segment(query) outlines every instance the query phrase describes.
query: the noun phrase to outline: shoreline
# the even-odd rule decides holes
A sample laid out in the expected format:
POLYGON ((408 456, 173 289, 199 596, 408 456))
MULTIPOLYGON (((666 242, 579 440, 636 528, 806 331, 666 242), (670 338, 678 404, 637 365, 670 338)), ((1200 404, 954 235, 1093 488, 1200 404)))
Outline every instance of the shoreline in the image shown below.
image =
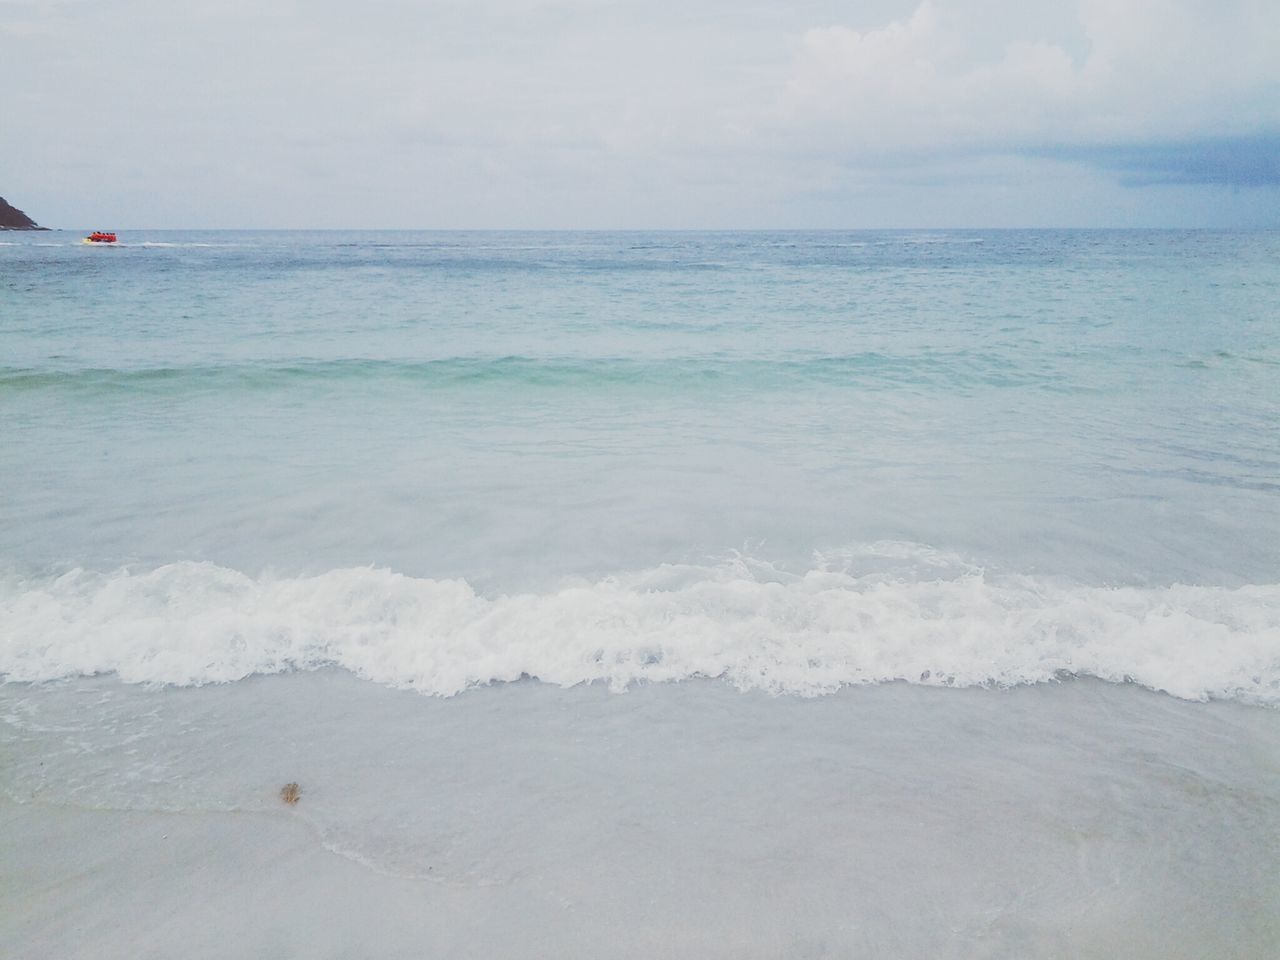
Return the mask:
POLYGON ((229 931, 245 955, 728 957, 830 955, 1254 957, 1280 932, 1280 844, 1270 830, 1280 809, 1280 774, 1265 762, 1280 746, 1280 712, 1234 703, 1190 703, 1130 686, 1083 681, 1009 690, 951 690, 886 684, 808 700, 737 692, 713 681, 646 686, 623 693, 522 682, 441 699, 379 687, 332 670, 200 688, 146 690, 99 678, 46 690, 0 687, 8 768, 0 815, 6 857, 0 877, 11 906, 0 926, 0 952, 17 957, 223 956, 229 931), (303 792, 295 808, 280 803, 279 784, 296 778, 303 792))

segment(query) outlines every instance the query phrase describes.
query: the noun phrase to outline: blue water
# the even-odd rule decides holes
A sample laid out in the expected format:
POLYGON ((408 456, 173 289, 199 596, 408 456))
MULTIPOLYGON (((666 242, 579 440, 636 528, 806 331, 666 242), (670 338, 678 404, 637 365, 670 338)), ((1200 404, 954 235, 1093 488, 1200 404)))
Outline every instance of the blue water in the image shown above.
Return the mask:
POLYGON ((788 559, 852 542, 898 539, 964 551, 984 562, 1102 582, 1275 582, 1280 556, 1280 316, 1280 237, 1273 233, 589 234, 175 233, 129 235, 121 248, 86 247, 59 233, 0 247, 6 559, 23 564, 144 562, 203 559, 250 568, 375 563, 418 574, 521 579, 547 570, 574 574, 698 557, 761 542, 788 559))
MULTIPOLYGON (((348 570, 344 589, 387 605, 348 624, 404 619, 384 585, 361 567, 415 579, 415 607, 439 608, 438 584, 460 580, 489 614, 461 612, 428 632, 452 636, 528 594, 549 608, 548 652, 558 623, 584 644, 621 600, 608 598, 607 579, 621 577, 630 594, 651 595, 661 570, 683 569, 681 583, 793 584, 783 611, 748 603, 769 625, 698 670, 732 673, 780 637, 791 616, 846 647, 858 624, 833 620, 830 599, 863 597, 887 576, 900 585, 904 607, 875 624, 893 633, 927 618, 976 619, 974 628, 1064 632, 1125 644, 1089 618, 1124 605, 1121 587, 1148 591, 1126 615, 1150 634, 1152 617, 1171 605, 1197 622, 1172 639, 1145 638, 1157 651, 1204 644, 1221 628, 1251 652, 1224 674, 1227 689, 1187 678, 1188 694, 1275 693, 1280 683, 1280 233, 1130 231, 867 233, 154 233, 129 234, 118 247, 85 246, 73 234, 11 234, 0 248, 0 563, 7 569, 6 600, 23 608, 7 667, 15 677, 128 667, 128 655, 60 657, 29 637, 106 589, 191 593, 193 577, 219 596, 240 578, 307 583, 348 570), (940 576, 997 604, 987 628, 972 603, 921 597, 940 576), (820 600, 798 595, 809 574, 846 577, 820 600), (595 585, 583 612, 560 600, 567 583, 595 585), (67 570, 80 572, 38 611, 30 602, 67 570)), ((680 662, 682 637, 699 626, 627 641, 628 628, 652 631, 670 610, 625 622, 616 656, 680 662)), ((305 655, 275 651, 226 669, 205 665, 158 679, 199 680, 286 663, 345 662, 326 642, 305 655)), ((1020 656, 1008 672, 997 663, 985 678, 1013 682, 1076 669, 1069 651, 1020 656)), ((883 674, 983 679, 983 669, 927 655, 883 674)), ((489 678, 461 663, 469 683, 552 669, 553 654, 517 658, 489 678)), ((680 604, 682 615, 723 623, 726 599, 680 604)), ((135 622, 127 609, 92 615, 100 633, 135 622)), ((1135 675, 1105 654, 1082 669, 1115 677, 1135 675)), ((261 620, 247 598, 229 600, 228 617, 261 620)))
POLYGON ((1280 232, 426 233, 167 232, 128 233, 116 247, 86 246, 70 233, 0 234, 0 850, 0 886, 16 893, 0 924, 0 951, 55 956, 222 955, 231 929, 247 954, 493 956, 1262 957, 1280 937, 1280 388, 1280 232), (302 784, 296 808, 277 799, 288 781, 302 784))

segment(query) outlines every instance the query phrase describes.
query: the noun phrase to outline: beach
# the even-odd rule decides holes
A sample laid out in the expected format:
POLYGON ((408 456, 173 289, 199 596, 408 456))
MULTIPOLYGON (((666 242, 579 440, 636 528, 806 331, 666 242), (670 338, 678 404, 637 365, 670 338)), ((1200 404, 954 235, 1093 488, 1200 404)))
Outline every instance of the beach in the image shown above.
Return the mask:
POLYGON ((447 701, 387 690, 330 670, 192 690, 142 690, 109 679, 49 689, 3 687, 4 713, 24 719, 7 739, 4 885, 11 893, 2 932, 6 956, 224 956, 231 935, 238 955, 626 956, 1009 956, 1264 957, 1280 930, 1280 851, 1274 827, 1280 802, 1280 719, 1274 711, 1181 701, 1135 688, 1085 681, 1003 690, 935 690, 896 683, 807 700, 739 693, 710 681, 640 687, 620 696, 594 686, 563 690, 531 682, 478 690, 447 701), (302 787, 296 806, 281 804, 277 789, 288 778, 302 787))

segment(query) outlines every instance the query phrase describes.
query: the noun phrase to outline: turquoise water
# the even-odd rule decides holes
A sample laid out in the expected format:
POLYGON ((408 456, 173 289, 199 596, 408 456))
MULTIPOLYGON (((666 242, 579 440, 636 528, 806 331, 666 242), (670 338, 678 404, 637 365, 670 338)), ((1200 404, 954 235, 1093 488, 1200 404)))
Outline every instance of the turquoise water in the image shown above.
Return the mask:
POLYGON ((956 234, 560 234, 137 233, 115 249, 23 238, 0 248, 0 397, 4 405, 6 559, 23 566, 211 561, 253 571, 373 563, 416 575, 463 576, 510 587, 547 572, 588 575, 763 546, 771 560, 890 538, 959 551, 981 563, 1102 583, 1275 582, 1280 558, 1280 340, 1280 237, 1272 233, 983 232, 956 234))
POLYGON ((5 235, 0 246, 0 841, 0 884, 18 895, 0 925, 0 952, 68 956, 225 955, 226 930, 239 930, 246 955, 281 953, 286 940, 308 955, 613 956, 1261 957, 1280 933, 1280 364, 1280 233, 979 231, 927 233, 129 233, 117 247, 85 246, 68 233, 5 235), (277 800, 287 781, 303 784, 296 809, 277 800))
MULTIPOLYGON (((691 622, 667 632, 670 609, 645 609, 613 633, 603 658, 680 660, 690 630, 722 647, 752 617, 754 633, 712 664, 673 670, 728 673, 784 640, 789 617, 811 626, 818 660, 841 659, 859 628, 841 602, 858 599, 887 642, 949 602, 943 618, 1002 635, 1018 654, 987 669, 984 678, 1015 682, 1076 669, 1070 648, 1028 654, 1015 633, 1041 644, 1068 631, 1115 648, 1085 661, 1085 672, 1135 677, 1111 614, 1137 622, 1143 650, 1179 669, 1168 649, 1211 643, 1224 629, 1241 650, 1222 652, 1224 674, 1177 687, 1185 693, 1276 695, 1280 560, 1280 236, 1274 233, 1017 231, 944 233, 138 233, 107 249, 65 234, 19 236, 0 248, 4 320, 0 329, 5 596, 24 624, 4 666, 23 678, 129 667, 129 654, 63 657, 29 639, 107 589, 140 594, 93 623, 101 635, 132 628, 152 594, 309 589, 318 576, 342 579, 357 634, 440 608, 442 583, 460 581, 475 610, 416 624, 445 645, 526 595, 548 616, 547 650, 517 658, 492 676, 557 674, 557 628, 587 648, 614 606, 610 577, 638 604, 658 586, 691 622), (378 613, 386 574, 414 578, 404 610, 378 613), (888 577, 900 592, 893 613, 864 606, 888 577), (754 592, 749 615, 722 595, 701 605, 698 589, 754 592), (1169 605, 1194 622, 1165 639, 1153 635, 1169 605), (562 594, 572 580, 593 584, 576 612, 562 594), (767 608, 769 581, 790 584, 780 609, 767 608), (48 596, 40 585, 69 570, 80 572, 48 596), (930 593, 940 576, 958 596, 942 601, 930 593)), ((160 677, 186 680, 346 658, 299 634, 289 649, 160 677)), ((954 654, 866 674, 847 663, 820 683, 918 674, 983 680, 983 668, 954 654)), ((260 619, 247 594, 194 618, 260 619)), ((419 671, 386 667, 382 679, 424 682, 419 671)), ((290 616, 319 631, 318 610, 291 608, 290 616)), ((473 682, 488 680, 469 663, 450 661, 473 682)), ((395 660, 419 644, 410 626, 395 660)))

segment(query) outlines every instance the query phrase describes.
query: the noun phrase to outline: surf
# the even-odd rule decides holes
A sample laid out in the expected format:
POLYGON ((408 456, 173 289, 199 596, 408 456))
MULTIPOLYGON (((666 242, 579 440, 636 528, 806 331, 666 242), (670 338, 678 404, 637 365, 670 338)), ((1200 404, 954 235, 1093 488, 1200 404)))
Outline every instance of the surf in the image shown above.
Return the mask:
POLYGON ((708 678, 776 695, 818 696, 849 686, 893 682, 946 687, 1034 685, 1076 675, 1142 686, 1188 700, 1225 699, 1280 705, 1280 585, 1132 587, 1092 586, 978 569, 925 570, 912 577, 821 562, 794 572, 761 560, 740 557, 713 564, 667 564, 596 579, 569 579, 546 591, 484 594, 465 580, 415 577, 376 567, 339 568, 308 576, 253 575, 207 562, 178 562, 143 570, 71 570, 56 576, 5 578, 0 590, 0 678, 24 683, 107 673, 129 682, 185 686, 237 681, 252 676, 335 666, 377 683, 446 698, 472 688, 530 678, 556 685, 602 684, 621 692, 637 684, 708 678))

